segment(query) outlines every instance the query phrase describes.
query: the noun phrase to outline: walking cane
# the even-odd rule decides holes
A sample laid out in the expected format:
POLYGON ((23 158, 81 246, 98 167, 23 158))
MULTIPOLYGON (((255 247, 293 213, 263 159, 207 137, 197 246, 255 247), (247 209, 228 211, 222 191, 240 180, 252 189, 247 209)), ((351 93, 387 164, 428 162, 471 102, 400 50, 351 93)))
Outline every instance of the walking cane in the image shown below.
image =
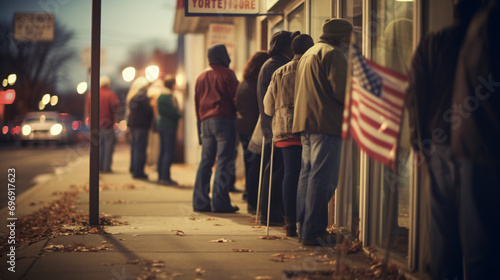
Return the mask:
POLYGON ((269 184, 268 205, 267 216, 267 237, 269 237, 269 232, 270 214, 271 195, 272 181, 273 162, 274 148, 274 142, 275 141, 271 140, 271 145, 272 145, 271 149, 270 166, 270 170, 269 177, 270 175, 269 184))
POLYGON ((261 190, 262 182, 263 170, 264 152, 264 147, 265 137, 263 134, 261 147, 261 153, 260 172, 259 177, 258 194, 258 198, 256 212, 256 216, 255 220, 256 224, 258 222, 260 201, 261 190))

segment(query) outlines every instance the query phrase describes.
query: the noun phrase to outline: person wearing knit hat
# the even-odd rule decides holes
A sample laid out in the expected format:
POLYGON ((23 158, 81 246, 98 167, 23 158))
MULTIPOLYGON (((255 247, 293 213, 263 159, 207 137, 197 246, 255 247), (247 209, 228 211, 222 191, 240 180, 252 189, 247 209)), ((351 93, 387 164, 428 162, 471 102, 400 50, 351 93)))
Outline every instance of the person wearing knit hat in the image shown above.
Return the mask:
POLYGON ((350 22, 342 19, 327 19, 323 25, 323 33, 320 37, 320 41, 304 53, 297 66, 295 88, 294 116, 292 133, 300 133, 302 146, 302 165, 300 173, 297 194, 297 217, 299 238, 304 246, 313 246, 324 244, 334 243, 336 239, 326 231, 328 224, 328 203, 336 188, 338 178, 342 140, 341 135, 342 120, 347 72, 347 59, 345 54, 353 27, 350 22))
MULTIPOLYGON (((272 77, 275 70, 289 62, 293 57, 293 53, 291 49, 291 45, 292 41, 300 32, 279 31, 272 36, 268 52, 271 56, 264 64, 259 72, 257 84, 257 98, 259 109, 261 131, 265 138, 265 143, 261 143, 265 146, 263 164, 266 168, 264 171, 262 189, 261 193, 268 193, 270 166, 269 166, 271 150, 272 130, 271 126, 272 118, 264 113, 263 101, 272 77)), ((284 217, 282 208, 282 195, 281 188, 272 188, 272 195, 270 217, 270 225, 283 226, 284 217)), ((273 159, 273 172, 272 177, 273 181, 273 185, 280 185, 283 177, 283 166, 281 158, 281 152, 278 147, 274 152, 273 159)), ((267 203, 268 196, 264 195, 260 199, 261 205, 266 205, 266 207, 260 207, 261 211, 261 223, 267 224, 267 203)))

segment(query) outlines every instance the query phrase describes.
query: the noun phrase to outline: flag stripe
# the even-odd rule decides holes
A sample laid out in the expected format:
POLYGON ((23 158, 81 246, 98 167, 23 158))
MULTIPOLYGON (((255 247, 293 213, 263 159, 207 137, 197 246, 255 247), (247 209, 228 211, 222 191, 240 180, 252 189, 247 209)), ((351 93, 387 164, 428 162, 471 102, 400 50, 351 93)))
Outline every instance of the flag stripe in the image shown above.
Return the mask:
POLYGON ((390 153, 389 150, 378 147, 363 137, 358 135, 357 129, 360 129, 357 127, 351 126, 351 128, 350 132, 358 145, 371 157, 376 160, 381 162, 387 165, 390 165, 391 159, 389 156, 390 153))
POLYGON ((390 121, 390 125, 399 126, 399 122, 398 118, 392 116, 387 112, 376 107, 371 105, 366 99, 358 98, 357 98, 353 96, 353 99, 356 98, 356 100, 353 100, 353 106, 357 106, 362 107, 364 108, 360 108, 361 110, 365 109, 373 111, 373 114, 379 115, 381 117, 379 118, 384 118, 389 121, 390 121))
POLYGON ((376 120, 371 116, 365 112, 354 105, 353 104, 352 110, 352 114, 357 117, 357 119, 361 124, 361 122, 365 124, 364 128, 368 130, 376 130, 372 133, 382 133, 381 138, 384 137, 385 139, 385 133, 390 138, 386 140, 389 142, 391 141, 392 137, 398 137, 398 129, 396 129, 389 127, 389 123, 384 121, 380 122, 376 120))
POLYGON ((376 135, 373 131, 373 130, 377 130, 370 127, 362 122, 360 120, 356 114, 351 115, 351 127, 356 127, 359 131, 358 135, 362 136, 371 143, 375 144, 379 149, 383 149, 390 150, 392 147, 391 141, 390 137, 384 137, 380 135, 376 135))
POLYGON ((353 91, 355 91, 361 95, 362 95, 362 98, 368 102, 369 102, 374 105, 372 106, 379 107, 381 111, 382 110, 383 110, 395 118, 398 118, 400 108, 398 107, 391 107, 386 104, 382 102, 384 101, 363 90, 357 87, 353 87, 353 91))
POLYGON ((404 83, 408 81, 408 77, 407 76, 396 71, 382 66, 370 60, 363 57, 366 61, 372 68, 379 73, 392 77, 394 80, 403 82, 404 83))

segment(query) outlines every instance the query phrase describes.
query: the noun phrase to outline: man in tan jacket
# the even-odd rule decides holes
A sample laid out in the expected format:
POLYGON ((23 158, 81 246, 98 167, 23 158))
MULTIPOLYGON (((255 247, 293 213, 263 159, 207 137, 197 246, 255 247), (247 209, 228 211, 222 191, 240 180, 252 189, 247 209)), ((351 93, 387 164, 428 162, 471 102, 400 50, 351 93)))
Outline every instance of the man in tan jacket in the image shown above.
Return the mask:
POLYGON ((294 112, 293 133, 301 133, 302 151, 302 164, 299 179, 297 198, 297 220, 299 224, 299 236, 302 240, 303 245, 310 246, 333 243, 334 239, 326 231, 328 224, 328 203, 336 188, 338 177, 342 141, 341 136, 341 129, 347 70, 347 59, 345 54, 353 27, 351 23, 343 19, 327 19, 323 26, 323 33, 320 37, 320 41, 311 48, 303 55, 298 64, 296 74, 295 92, 296 96, 294 112))

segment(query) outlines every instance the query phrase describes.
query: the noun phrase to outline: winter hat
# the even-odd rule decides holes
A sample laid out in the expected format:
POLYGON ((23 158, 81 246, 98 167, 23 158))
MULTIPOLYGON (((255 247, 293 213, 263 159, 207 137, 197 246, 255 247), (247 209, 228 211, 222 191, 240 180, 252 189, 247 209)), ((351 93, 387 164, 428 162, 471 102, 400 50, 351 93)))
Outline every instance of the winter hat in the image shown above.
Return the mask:
POLYGON ((276 33, 272 36, 268 53, 272 56, 284 53, 285 52, 290 48, 292 40, 301 33, 297 31, 293 33, 288 31, 283 30, 276 33))
POLYGON ((349 37, 353 29, 353 25, 348 21, 344 19, 330 18, 332 19, 326 19, 323 25, 323 33, 320 37, 320 39, 337 39, 347 37, 349 37))
POLYGON ((209 48, 208 52, 208 56, 209 64, 212 65, 218 65, 226 67, 229 67, 231 60, 229 57, 226 47, 222 44, 217 44, 209 48))

